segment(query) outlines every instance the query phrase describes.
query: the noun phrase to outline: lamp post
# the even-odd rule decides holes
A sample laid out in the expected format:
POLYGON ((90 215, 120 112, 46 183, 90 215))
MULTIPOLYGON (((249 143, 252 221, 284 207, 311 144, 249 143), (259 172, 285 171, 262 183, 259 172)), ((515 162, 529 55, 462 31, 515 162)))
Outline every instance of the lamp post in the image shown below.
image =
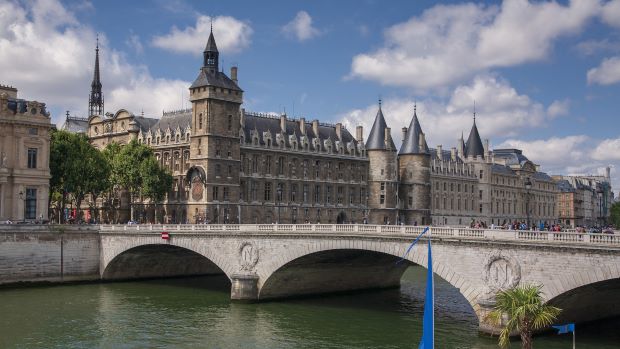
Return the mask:
POLYGON ((526 178, 526 180, 524 184, 525 185, 526 193, 526 221, 528 229, 530 228, 530 217, 529 200, 530 202, 529 192, 532 186, 532 184, 529 178, 526 178))
POLYGON ((25 224, 26 220, 26 208, 24 195, 23 191, 20 191, 19 193, 19 197, 23 202, 23 221, 25 224))
POLYGON ((277 224, 281 223, 280 222, 280 205, 282 192, 282 188, 281 183, 279 183, 277 189, 277 203, 278 217, 277 224))

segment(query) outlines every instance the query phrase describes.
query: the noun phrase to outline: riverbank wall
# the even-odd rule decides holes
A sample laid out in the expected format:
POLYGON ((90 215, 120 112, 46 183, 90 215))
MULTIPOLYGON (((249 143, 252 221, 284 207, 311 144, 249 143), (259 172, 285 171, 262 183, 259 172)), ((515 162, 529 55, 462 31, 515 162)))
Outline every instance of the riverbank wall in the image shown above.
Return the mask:
POLYGON ((100 239, 98 227, 84 226, 28 225, 2 225, 0 229, 0 285, 27 283, 88 281, 100 280, 100 239))

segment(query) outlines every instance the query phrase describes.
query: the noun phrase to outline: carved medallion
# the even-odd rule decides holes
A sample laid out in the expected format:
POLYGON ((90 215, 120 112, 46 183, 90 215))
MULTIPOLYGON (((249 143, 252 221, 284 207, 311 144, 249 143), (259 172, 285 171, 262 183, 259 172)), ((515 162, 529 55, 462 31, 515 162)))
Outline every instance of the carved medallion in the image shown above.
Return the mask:
POLYGON ((192 198, 195 202, 196 201, 202 200, 203 196, 204 189, 200 179, 199 176, 194 176, 192 179, 192 198))
POLYGON ((483 270, 483 279, 490 292, 495 293, 502 290, 513 288, 519 284, 521 277, 521 271, 519 263, 513 258, 499 253, 495 253, 488 258, 483 270))
POLYGON ((239 248, 240 262, 242 270, 247 271, 251 271, 257 263, 259 259, 259 253, 258 248, 254 246, 248 242, 243 242, 239 248))

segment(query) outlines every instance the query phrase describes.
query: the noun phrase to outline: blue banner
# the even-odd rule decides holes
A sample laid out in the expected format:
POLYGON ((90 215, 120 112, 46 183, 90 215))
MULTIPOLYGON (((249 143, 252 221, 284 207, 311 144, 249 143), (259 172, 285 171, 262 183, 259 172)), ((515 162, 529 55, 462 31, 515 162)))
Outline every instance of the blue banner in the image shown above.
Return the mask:
POLYGON ((434 349, 434 292, 433 269, 432 262, 431 241, 429 237, 428 242, 428 250, 427 273, 426 295, 425 300, 423 320, 423 334, 422 339, 419 345, 419 349, 434 349))
POLYGON ((575 330, 575 324, 573 323, 569 323, 571 324, 559 325, 553 325, 552 327, 558 330, 558 334, 564 334, 572 332, 576 331, 575 330))

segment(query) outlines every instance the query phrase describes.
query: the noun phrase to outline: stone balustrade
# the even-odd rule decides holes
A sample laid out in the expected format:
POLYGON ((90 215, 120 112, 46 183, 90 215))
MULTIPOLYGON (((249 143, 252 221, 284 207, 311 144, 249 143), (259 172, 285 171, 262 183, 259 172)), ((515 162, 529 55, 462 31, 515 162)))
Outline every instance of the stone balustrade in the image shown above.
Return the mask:
MULTIPOLYGON (((286 234, 332 234, 376 236, 395 236, 400 237, 409 236, 413 238, 422 233, 424 227, 418 226, 374 225, 318 224, 245 224, 240 225, 224 224, 195 225, 173 224, 168 224, 150 225, 99 225, 100 233, 126 233, 131 232, 142 233, 155 232, 159 233, 163 231, 183 233, 253 233, 286 234)), ((521 241, 528 244, 569 243, 588 245, 603 245, 620 246, 620 234, 599 234, 579 233, 572 231, 561 232, 490 229, 479 229, 448 227, 430 227, 431 236, 437 238, 451 238, 469 240, 514 241, 521 241)))

